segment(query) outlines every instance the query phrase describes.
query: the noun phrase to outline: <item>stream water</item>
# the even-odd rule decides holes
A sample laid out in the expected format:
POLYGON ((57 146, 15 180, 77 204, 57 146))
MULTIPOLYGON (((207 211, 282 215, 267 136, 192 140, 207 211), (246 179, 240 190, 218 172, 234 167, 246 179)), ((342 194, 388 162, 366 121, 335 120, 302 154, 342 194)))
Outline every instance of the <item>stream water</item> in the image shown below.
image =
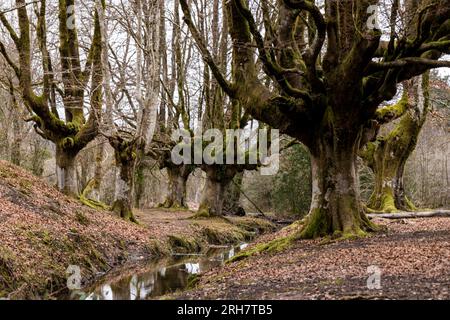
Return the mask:
MULTIPOLYGON (((143 300, 155 298, 178 290, 182 290, 187 288, 190 276, 208 271, 213 268, 223 265, 225 261, 229 259, 248 246, 246 244, 242 244, 238 246, 218 248, 211 248, 207 253, 200 255, 175 255, 163 266, 157 262, 152 262, 140 272, 123 275, 97 285, 87 291, 84 295, 84 299, 89 300, 143 300)), ((72 299, 80 299, 76 295, 72 295, 72 299)))

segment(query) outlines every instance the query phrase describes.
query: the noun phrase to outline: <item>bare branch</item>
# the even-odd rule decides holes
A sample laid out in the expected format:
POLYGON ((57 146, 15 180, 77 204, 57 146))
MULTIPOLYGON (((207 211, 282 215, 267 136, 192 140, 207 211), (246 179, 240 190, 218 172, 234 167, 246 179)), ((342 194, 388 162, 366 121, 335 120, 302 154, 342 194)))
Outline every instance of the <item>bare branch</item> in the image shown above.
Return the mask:
POLYGON ((311 46, 303 56, 307 66, 310 76, 313 80, 317 81, 316 69, 316 65, 317 59, 320 53, 326 38, 326 23, 324 18, 318 7, 312 3, 308 1, 298 0, 283 0, 286 5, 291 8, 296 9, 304 10, 309 12, 314 21, 317 30, 314 41, 311 46))
POLYGON ((0 15, 14 11, 19 9, 33 4, 38 3, 41 1, 39 0, 35 0, 24 4, 20 5, 17 6, 12 8, 1 11, 0 10, 0 15))
POLYGON ((419 53, 423 53, 427 51, 433 50, 437 50, 444 53, 450 53, 450 40, 443 40, 441 41, 435 41, 423 44, 419 49, 418 51, 419 53))
POLYGON ((375 72, 380 70, 398 68, 402 68, 407 66, 418 65, 426 66, 431 69, 433 68, 450 67, 450 61, 437 60, 415 57, 410 57, 404 58, 398 60, 387 62, 372 62, 370 65, 370 69, 375 72))
POLYGON ((249 25, 250 30, 257 44, 260 53, 259 57, 264 64, 268 72, 273 78, 281 87, 285 92, 294 97, 298 98, 303 99, 308 102, 312 101, 308 91, 292 87, 288 80, 283 75, 287 73, 297 72, 301 72, 298 70, 288 70, 284 69, 277 64, 270 56, 265 47, 264 40, 258 29, 258 28, 251 12, 244 5, 241 0, 235 0, 238 9, 247 21, 249 25))
POLYGON ((226 79, 220 70, 211 54, 205 44, 199 32, 195 26, 192 19, 188 4, 185 0, 180 0, 181 7, 184 15, 184 20, 193 36, 200 51, 201 51, 203 58, 210 68, 217 80, 220 85, 227 95, 233 98, 236 94, 236 90, 232 86, 226 79))
POLYGON ((17 77, 20 78, 20 70, 18 66, 14 63, 8 54, 8 53, 3 43, 0 40, 0 52, 3 56, 8 64, 14 71, 17 77))

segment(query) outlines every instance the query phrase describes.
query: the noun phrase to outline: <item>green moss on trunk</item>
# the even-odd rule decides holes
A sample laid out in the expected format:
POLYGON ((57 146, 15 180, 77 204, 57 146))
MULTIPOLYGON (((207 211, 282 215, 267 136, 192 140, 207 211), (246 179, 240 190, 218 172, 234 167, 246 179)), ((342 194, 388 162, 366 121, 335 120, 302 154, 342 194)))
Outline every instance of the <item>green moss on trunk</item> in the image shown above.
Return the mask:
POLYGON ((127 221, 133 222, 134 223, 138 223, 137 219, 134 216, 133 211, 130 205, 124 201, 122 200, 116 200, 113 205, 112 207, 112 211, 116 213, 118 216, 127 221))
MULTIPOLYGON (((375 177, 375 185, 373 193, 370 198, 367 207, 374 211, 393 213, 400 211, 414 211, 418 208, 407 198, 403 178, 407 160, 413 152, 416 146, 418 137, 425 121, 429 108, 428 83, 428 75, 425 75, 421 78, 417 78, 404 84, 404 94, 402 100, 395 106, 398 107, 406 103, 407 107, 399 121, 390 132, 383 136, 378 137, 376 142, 370 143, 362 150, 361 154, 370 168, 374 171, 375 177)), ((379 113, 383 110, 388 108, 383 108, 379 113)))

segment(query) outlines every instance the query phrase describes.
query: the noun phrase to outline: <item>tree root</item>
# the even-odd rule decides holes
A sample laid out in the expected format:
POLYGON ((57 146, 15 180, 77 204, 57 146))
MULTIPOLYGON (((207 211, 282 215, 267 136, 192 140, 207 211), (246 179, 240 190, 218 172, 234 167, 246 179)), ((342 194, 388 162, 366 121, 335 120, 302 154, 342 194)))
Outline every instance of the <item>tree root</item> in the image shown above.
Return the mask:
POLYGON ((299 237, 293 236, 289 236, 287 237, 283 237, 275 239, 267 243, 262 243, 255 246, 236 255, 228 260, 227 263, 230 263, 242 260, 251 256, 258 255, 264 253, 273 253, 280 252, 290 247, 299 237))
POLYGON ((380 227, 370 221, 363 211, 361 211, 353 217, 353 224, 342 225, 340 229, 333 228, 333 227, 327 216, 327 211, 317 208, 316 207, 305 219, 304 226, 300 232, 299 239, 306 239, 329 238, 335 240, 346 240, 366 237, 371 232, 376 232, 380 230, 380 227))
POLYGON ((188 210, 189 208, 185 205, 183 205, 177 202, 168 200, 166 200, 162 203, 161 203, 157 206, 158 208, 182 210, 188 210))
POLYGON ((95 179, 91 179, 87 184, 83 191, 81 193, 78 198, 83 204, 93 209, 98 210, 104 210, 108 211, 111 210, 111 207, 104 203, 100 201, 94 200, 89 198, 88 195, 94 189, 97 184, 97 182, 95 179))
POLYGON ((245 259, 251 256, 258 255, 264 253, 274 253, 283 251, 290 247, 295 242, 300 239, 299 232, 304 222, 305 221, 297 221, 292 224, 284 228, 283 230, 288 231, 289 235, 277 238, 265 243, 261 243, 241 252, 228 260, 227 263, 231 263, 245 259))
POLYGON ((80 195, 79 198, 80 202, 85 205, 93 209, 97 210, 101 210, 110 211, 111 209, 111 207, 106 204, 102 202, 87 198, 82 195, 80 195))

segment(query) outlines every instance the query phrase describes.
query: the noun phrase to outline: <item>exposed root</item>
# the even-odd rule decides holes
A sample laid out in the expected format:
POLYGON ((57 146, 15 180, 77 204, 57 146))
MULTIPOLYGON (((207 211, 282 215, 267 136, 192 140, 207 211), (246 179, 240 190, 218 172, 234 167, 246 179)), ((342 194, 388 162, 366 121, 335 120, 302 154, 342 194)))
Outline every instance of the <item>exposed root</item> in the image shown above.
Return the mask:
POLYGON ((243 229, 239 228, 235 226, 231 226, 227 223, 218 223, 211 226, 202 227, 201 232, 202 236, 204 236, 209 244, 217 245, 241 243, 253 239, 256 235, 256 233, 247 231, 243 229))
POLYGON ((219 216, 215 216, 211 214, 209 210, 198 210, 190 219, 214 218, 216 218, 219 216))
POLYGON ((181 235, 171 235, 167 238, 169 238, 169 244, 171 248, 174 253, 196 253, 201 252, 205 244, 201 243, 203 242, 197 238, 193 237, 188 237, 181 235))
POLYGON ((157 206, 159 208, 169 209, 178 210, 188 210, 190 209, 186 206, 177 202, 172 201, 168 199, 165 200, 165 201, 157 206))
POLYGON ((377 225, 370 221, 363 211, 358 214, 354 214, 350 222, 345 220, 340 222, 340 228, 334 228, 326 210, 318 208, 315 208, 308 216, 305 221, 305 224, 299 235, 300 239, 309 239, 324 238, 341 239, 345 240, 365 237, 371 232, 379 231, 380 229, 377 225))
POLYGON ((95 179, 91 179, 86 186, 79 196, 78 199, 79 197, 80 202, 89 207, 96 210, 107 210, 107 211, 111 210, 111 207, 102 202, 91 199, 88 196, 94 189, 97 184, 97 182, 95 179))
POLYGON ((114 212, 120 217, 124 220, 127 221, 137 224, 139 224, 133 213, 132 209, 130 209, 121 201, 117 201, 113 204, 112 211, 114 212))
POLYGON ((369 204, 368 207, 374 211, 381 212, 392 213, 400 211, 396 208, 394 196, 392 191, 388 190, 386 190, 379 198, 375 198, 375 195, 372 196, 372 199, 369 204))
POLYGON ((104 210, 108 211, 111 210, 111 207, 106 204, 102 202, 87 198, 86 198, 82 195, 80 195, 79 198, 80 202, 85 205, 93 209, 98 210, 104 210))
POLYGON ((251 247, 241 252, 228 260, 227 263, 239 261, 255 255, 266 253, 273 253, 282 251, 290 247, 295 241, 299 240, 299 231, 304 222, 302 221, 297 221, 281 230, 288 233, 288 236, 282 236, 265 243, 261 243, 251 247))

